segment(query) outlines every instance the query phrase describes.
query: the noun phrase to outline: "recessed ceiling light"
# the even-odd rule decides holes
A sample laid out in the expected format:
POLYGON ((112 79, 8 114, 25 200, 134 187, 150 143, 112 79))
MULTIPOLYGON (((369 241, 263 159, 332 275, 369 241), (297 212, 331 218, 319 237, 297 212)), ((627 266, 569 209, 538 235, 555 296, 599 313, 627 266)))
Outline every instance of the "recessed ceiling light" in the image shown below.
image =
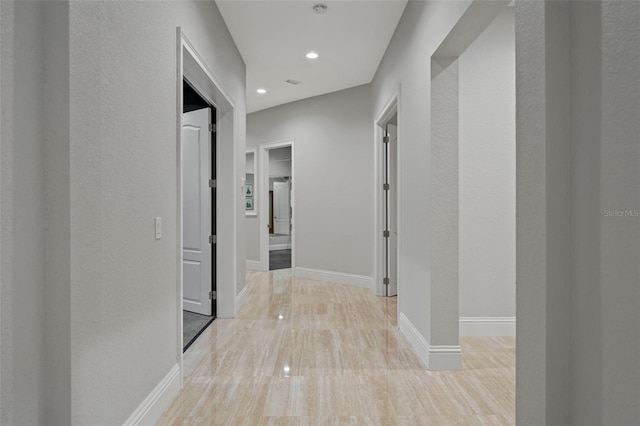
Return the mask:
POLYGON ((309 59, 316 59, 320 56, 315 52, 310 52, 306 54, 306 57, 309 59))
POLYGON ((265 94, 266 92, 266 90, 261 88, 259 89, 257 89, 257 93, 261 94, 265 94))

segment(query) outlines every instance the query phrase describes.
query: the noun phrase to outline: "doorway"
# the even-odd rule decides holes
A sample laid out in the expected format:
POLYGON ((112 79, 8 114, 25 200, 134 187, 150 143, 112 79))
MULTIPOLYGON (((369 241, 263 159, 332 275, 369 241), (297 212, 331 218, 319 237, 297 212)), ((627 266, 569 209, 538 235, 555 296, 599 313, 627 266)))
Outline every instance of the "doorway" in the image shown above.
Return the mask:
POLYGON ((375 265, 376 295, 388 297, 398 295, 398 276, 399 198, 399 191, 398 154, 399 147, 398 128, 398 98, 397 93, 381 111, 376 120, 376 131, 375 146, 376 159, 376 199, 375 256, 375 265))
POLYGON ((291 242, 292 238, 291 215, 291 188, 292 184, 291 175, 291 146, 269 150, 269 161, 268 165, 269 181, 269 270, 286 269, 291 267, 291 242))
POLYGON ((183 350, 185 351, 213 321, 216 315, 215 293, 216 289, 216 134, 213 122, 216 116, 215 108, 198 93, 185 77, 183 84, 182 153, 182 168, 183 172, 182 187, 182 225, 183 233, 182 256, 183 284, 183 350))
POLYGON ((261 217, 261 258, 263 262, 264 270, 276 270, 294 268, 294 244, 294 152, 293 141, 287 141, 260 145, 260 154, 262 159, 261 176, 262 198, 268 202, 261 217))
POLYGON ((246 299, 246 289, 237 259, 237 225, 236 218, 239 213, 240 195, 237 190, 240 180, 238 176, 237 145, 235 102, 213 71, 181 28, 176 27, 177 38, 176 109, 176 220, 174 224, 176 231, 175 247, 176 259, 176 329, 175 348, 182 380, 184 372, 184 319, 182 314, 184 304, 183 241, 185 237, 183 227, 183 188, 184 172, 182 127, 184 95, 184 79, 209 106, 213 106, 211 121, 215 128, 215 150, 211 153, 216 175, 214 195, 216 216, 211 228, 215 230, 215 270, 211 271, 216 281, 216 288, 213 296, 212 307, 216 318, 231 318, 235 316, 246 299))

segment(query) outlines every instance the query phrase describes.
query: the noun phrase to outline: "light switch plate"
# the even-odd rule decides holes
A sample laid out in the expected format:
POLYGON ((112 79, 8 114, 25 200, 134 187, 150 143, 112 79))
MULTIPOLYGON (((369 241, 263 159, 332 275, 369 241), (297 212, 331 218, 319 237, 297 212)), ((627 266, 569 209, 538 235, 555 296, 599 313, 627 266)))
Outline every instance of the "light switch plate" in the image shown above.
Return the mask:
POLYGON ((156 217, 155 220, 155 238, 156 240, 160 240, 162 236, 161 217, 156 217))

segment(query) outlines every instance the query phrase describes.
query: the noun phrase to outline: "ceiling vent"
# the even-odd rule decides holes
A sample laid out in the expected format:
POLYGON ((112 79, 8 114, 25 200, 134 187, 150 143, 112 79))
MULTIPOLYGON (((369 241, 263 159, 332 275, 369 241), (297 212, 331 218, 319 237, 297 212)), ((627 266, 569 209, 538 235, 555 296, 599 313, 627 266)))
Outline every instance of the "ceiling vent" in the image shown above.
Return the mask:
POLYGON ((297 85, 301 84, 301 82, 296 80, 290 79, 285 80, 286 83, 293 85, 297 85))
POLYGON ((328 8, 327 4, 319 3, 317 4, 316 4, 312 7, 313 11, 317 14, 324 14, 327 12, 328 8))

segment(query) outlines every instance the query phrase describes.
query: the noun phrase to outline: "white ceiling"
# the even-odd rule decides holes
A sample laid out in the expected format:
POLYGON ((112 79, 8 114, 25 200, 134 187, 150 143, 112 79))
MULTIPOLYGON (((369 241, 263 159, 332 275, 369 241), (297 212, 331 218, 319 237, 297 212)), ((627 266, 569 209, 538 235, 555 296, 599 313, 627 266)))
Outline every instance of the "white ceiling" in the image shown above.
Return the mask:
POLYGON ((216 0, 217 4, 233 38, 247 66, 247 112, 249 113, 297 100, 332 92, 371 82, 406 5, 406 0, 378 1, 312 1, 300 0, 278 1, 216 0), (328 6, 328 13, 320 15, 313 12, 312 6, 322 2, 328 6), (309 60, 304 56, 312 50, 321 55, 315 60, 309 60), (296 86, 284 82, 287 78, 303 82, 296 86), (259 88, 267 89, 267 93, 262 95, 255 92, 259 88))

